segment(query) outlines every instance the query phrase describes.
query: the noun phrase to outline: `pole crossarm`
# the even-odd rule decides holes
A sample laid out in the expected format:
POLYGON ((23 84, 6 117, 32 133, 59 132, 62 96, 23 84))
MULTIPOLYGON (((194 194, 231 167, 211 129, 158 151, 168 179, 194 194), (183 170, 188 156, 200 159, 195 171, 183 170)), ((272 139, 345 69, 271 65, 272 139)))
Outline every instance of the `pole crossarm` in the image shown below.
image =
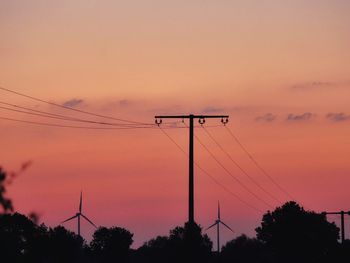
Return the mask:
POLYGON ((344 212, 346 211, 341 211, 339 212, 322 212, 322 214, 329 215, 327 214, 332 215, 341 215, 343 213, 349 215, 350 215, 350 211, 344 212))
POLYGON ((161 115, 155 116, 155 122, 159 127, 162 123, 162 119, 189 119, 189 197, 188 218, 188 222, 192 225, 195 223, 194 218, 194 119, 198 119, 200 124, 202 125, 205 123, 205 119, 210 118, 210 119, 219 118, 224 125, 226 125, 228 121, 229 115, 198 115, 191 114, 187 115, 161 115))
POLYGON ((229 118, 229 115, 172 115, 174 116, 169 115, 165 116, 166 115, 158 115, 160 116, 155 116, 156 119, 169 118, 178 118, 182 119, 195 118, 201 119, 202 118, 229 118))

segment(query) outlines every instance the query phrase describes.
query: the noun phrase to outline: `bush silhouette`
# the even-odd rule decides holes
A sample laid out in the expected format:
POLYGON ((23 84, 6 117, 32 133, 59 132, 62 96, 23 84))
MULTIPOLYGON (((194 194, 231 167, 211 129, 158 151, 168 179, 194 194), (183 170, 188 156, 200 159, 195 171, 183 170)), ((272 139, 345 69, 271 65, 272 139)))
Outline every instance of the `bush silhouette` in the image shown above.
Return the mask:
POLYGON ((133 242, 133 234, 127 230, 123 228, 117 227, 105 228, 107 227, 99 227, 93 235, 93 239, 90 244, 90 248, 94 259, 98 262, 127 262, 129 258, 130 247, 133 242))
POLYGON ((40 262, 44 258, 43 251, 41 246, 46 234, 46 227, 42 225, 43 226, 37 226, 29 219, 26 216, 16 213, 12 214, 6 214, 0 215, 0 249, 1 259, 6 260, 3 262, 29 262, 33 261, 40 262))
POLYGON ((82 257, 84 241, 82 238, 73 232, 69 231, 62 226, 58 226, 52 229, 49 229, 47 236, 48 242, 46 246, 47 248, 47 257, 49 261, 54 263, 65 262, 69 263, 72 262, 80 262, 82 257))
POLYGON ((306 211, 295 202, 289 202, 271 212, 267 212, 263 217, 260 227, 256 228, 257 238, 263 242, 268 250, 273 254, 277 262, 318 262, 326 261, 334 249, 338 246, 339 228, 333 223, 329 223, 326 219, 325 215, 312 212, 306 211))
POLYGON ((229 262, 244 263, 257 263, 266 262, 266 256, 264 253, 264 244, 260 241, 255 238, 250 238, 245 235, 242 235, 228 242, 223 246, 220 257, 223 263, 229 262))
POLYGON ((212 243, 207 235, 202 235, 202 230, 200 226, 196 224, 191 225, 187 223, 182 227, 176 227, 170 231, 169 237, 162 237, 160 236, 147 242, 141 247, 138 250, 138 258, 143 259, 138 262, 167 262, 171 263, 190 262, 210 262, 211 256, 212 243))
POLYGON ((11 199, 10 199, 5 196, 6 192, 6 185, 8 181, 8 176, 4 170, 0 166, 0 204, 1 208, 0 213, 1 211, 4 213, 11 212, 13 211, 13 207, 11 199))

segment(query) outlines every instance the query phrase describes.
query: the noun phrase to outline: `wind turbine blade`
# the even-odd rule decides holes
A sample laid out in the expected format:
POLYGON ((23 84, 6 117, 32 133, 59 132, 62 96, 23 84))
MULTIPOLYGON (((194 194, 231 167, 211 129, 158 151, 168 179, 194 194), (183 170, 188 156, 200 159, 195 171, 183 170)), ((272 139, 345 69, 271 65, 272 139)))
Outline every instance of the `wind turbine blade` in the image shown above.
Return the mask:
POLYGON ((92 221, 88 219, 85 215, 81 214, 81 216, 91 224, 96 228, 98 228, 92 221))
POLYGON ((80 200, 79 209, 80 214, 82 210, 82 192, 81 190, 80 200))
POLYGON ((218 200, 218 218, 220 221, 220 204, 218 200))
POLYGON ((218 224, 217 223, 216 221, 215 223, 210 226, 204 230, 208 230, 218 224))
POLYGON ((224 223, 225 222, 220 221, 221 225, 222 223, 223 225, 234 233, 234 232, 229 226, 224 223))
POLYGON ((71 220, 77 217, 79 215, 76 215, 72 217, 65 220, 61 222, 61 224, 71 220))

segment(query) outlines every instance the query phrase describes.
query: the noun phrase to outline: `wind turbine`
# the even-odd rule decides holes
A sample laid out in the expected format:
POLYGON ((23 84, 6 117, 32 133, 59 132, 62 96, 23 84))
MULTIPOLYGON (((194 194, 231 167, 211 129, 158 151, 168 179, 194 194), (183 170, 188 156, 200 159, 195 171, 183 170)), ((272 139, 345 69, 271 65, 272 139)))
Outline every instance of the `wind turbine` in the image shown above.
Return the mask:
POLYGON ((77 218, 78 228, 78 235, 81 236, 80 233, 80 217, 82 217, 92 225, 96 228, 98 227, 89 219, 83 214, 82 213, 82 191, 80 197, 79 211, 76 213, 77 214, 61 222, 61 224, 71 220, 75 218, 77 218))
POLYGON ((208 227, 206 230, 208 230, 213 227, 216 226, 217 226, 217 252, 220 253, 220 224, 224 225, 227 228, 234 233, 234 231, 227 225, 222 221, 221 222, 220 213, 220 204, 218 201, 218 217, 214 224, 208 227))

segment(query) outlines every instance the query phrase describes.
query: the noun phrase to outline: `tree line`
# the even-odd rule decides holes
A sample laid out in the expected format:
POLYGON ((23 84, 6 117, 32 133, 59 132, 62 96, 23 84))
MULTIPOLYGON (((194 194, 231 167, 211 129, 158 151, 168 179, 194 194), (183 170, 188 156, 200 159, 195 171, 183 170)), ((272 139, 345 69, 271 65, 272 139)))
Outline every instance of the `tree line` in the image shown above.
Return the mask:
POLYGON ((167 236, 158 236, 146 242, 140 247, 132 250, 133 238, 133 233, 129 230, 119 227, 100 227, 94 232, 91 242, 87 242, 83 238, 61 226, 53 227, 48 227, 44 224, 38 224, 35 216, 27 216, 15 212, 10 198, 6 197, 6 173, 0 168, 0 217, 0 262, 68 263, 72 262, 79 263, 102 263, 106 262, 137 263, 163 263, 198 262, 209 263, 214 262, 261 263, 334 262, 350 258, 350 241, 346 240, 343 245, 339 243, 339 229, 334 223, 328 222, 326 216, 312 211, 306 211, 302 206, 295 202, 288 202, 272 211, 268 211, 263 215, 260 226, 255 229, 256 237, 252 238, 245 235, 239 236, 225 244, 219 254, 213 251, 213 244, 209 237, 203 233, 201 226, 186 223, 171 230, 167 236))

